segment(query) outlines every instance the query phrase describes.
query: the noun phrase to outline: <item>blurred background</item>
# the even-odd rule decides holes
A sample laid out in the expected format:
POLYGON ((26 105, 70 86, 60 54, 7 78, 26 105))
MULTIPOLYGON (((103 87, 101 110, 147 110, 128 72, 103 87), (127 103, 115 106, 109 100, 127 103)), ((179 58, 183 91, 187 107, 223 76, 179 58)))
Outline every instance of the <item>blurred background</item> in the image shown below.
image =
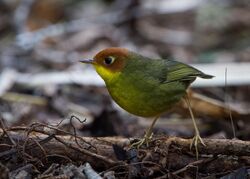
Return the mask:
MULTIPOLYGON (((197 92, 214 100, 222 105, 230 105, 233 111, 237 111, 237 118, 233 116, 237 137, 241 139, 250 139, 249 113, 250 55, 250 3, 246 0, 224 0, 220 1, 190 0, 94 0, 90 1, 84 0, 0 0, 0 116, 7 126, 30 125, 33 121, 48 124, 57 124, 63 120, 60 126, 62 129, 72 131, 70 116, 76 116, 82 123, 77 120, 72 121, 79 135, 90 136, 123 136, 127 137, 142 136, 145 128, 149 125, 151 121, 141 119, 127 113, 118 107, 111 99, 101 79, 94 71, 92 67, 79 63, 78 60, 91 58, 99 51, 105 48, 115 46, 124 47, 153 58, 174 58, 185 63, 192 64, 201 70, 216 77, 211 80, 198 80, 193 85, 193 91, 197 92)), ((188 115, 183 115, 179 112, 173 112, 161 117, 155 128, 155 133, 188 137, 193 136, 193 127, 188 115)), ((220 116, 198 115, 200 129, 203 137, 226 138, 233 137, 229 115, 220 116)), ((196 104, 195 108, 200 108, 196 104)))

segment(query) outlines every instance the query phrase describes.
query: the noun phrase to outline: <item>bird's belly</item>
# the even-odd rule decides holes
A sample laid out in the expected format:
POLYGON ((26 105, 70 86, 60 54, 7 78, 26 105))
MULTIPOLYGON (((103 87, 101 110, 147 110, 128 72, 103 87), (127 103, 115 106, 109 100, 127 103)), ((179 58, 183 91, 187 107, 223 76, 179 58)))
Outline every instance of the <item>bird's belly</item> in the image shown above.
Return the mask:
POLYGON ((159 115, 164 112, 168 110, 177 102, 182 98, 185 93, 185 88, 181 86, 182 87, 170 86, 147 86, 143 85, 141 86, 130 84, 124 85, 117 85, 113 88, 109 88, 109 91, 112 97, 117 104, 130 113, 140 116, 145 117, 151 117, 159 115))

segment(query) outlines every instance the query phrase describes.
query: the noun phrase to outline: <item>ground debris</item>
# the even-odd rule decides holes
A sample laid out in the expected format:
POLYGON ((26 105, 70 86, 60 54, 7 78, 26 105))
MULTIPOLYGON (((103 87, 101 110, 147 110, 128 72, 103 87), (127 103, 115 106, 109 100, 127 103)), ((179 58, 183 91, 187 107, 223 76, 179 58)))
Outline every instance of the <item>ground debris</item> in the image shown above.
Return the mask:
POLYGON ((59 176, 84 178, 90 178, 103 177, 108 172, 114 172, 109 176, 129 176, 133 178, 141 176, 148 177, 156 177, 172 175, 185 176, 183 175, 195 173, 201 176, 208 176, 208 173, 212 173, 218 176, 222 176, 230 171, 238 169, 244 166, 246 167, 250 165, 250 143, 246 141, 222 139, 204 139, 206 146, 199 145, 199 160, 196 159, 195 150, 190 150, 190 145, 191 139, 186 139, 175 137, 157 137, 150 143, 148 147, 144 146, 139 149, 135 149, 129 147, 131 139, 114 137, 81 137, 52 126, 35 123, 28 127, 15 127, 6 129, 1 131, 2 134, 0 138, 1 143, 0 148, 0 158, 3 165, 8 166, 7 168, 1 168, 11 176, 37 177, 42 178, 45 176, 59 176), (56 131, 61 131, 58 135, 56 131), (123 154, 121 158, 121 150, 123 154))

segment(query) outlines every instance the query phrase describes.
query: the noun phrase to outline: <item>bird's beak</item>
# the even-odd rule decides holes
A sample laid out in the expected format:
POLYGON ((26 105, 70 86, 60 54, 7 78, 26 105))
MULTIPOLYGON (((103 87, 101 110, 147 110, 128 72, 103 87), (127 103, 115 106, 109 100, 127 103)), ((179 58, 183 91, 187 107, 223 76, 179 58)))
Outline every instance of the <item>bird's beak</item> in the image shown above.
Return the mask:
POLYGON ((78 61, 82 63, 92 64, 95 62, 91 59, 85 59, 83 60, 78 61))

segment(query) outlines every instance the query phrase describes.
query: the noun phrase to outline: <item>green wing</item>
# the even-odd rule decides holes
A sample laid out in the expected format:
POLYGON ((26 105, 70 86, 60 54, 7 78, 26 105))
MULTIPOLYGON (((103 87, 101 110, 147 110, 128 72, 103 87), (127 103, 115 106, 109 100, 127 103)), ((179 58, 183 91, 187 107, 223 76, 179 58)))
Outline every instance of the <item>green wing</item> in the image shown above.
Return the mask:
POLYGON ((193 82, 196 78, 197 77, 208 79, 212 78, 214 76, 208 75, 196 69, 195 68, 183 63, 171 60, 166 60, 167 72, 167 76, 165 81, 163 82, 166 83, 176 81, 181 81, 187 83, 188 85, 193 82))
POLYGON ((136 80, 140 79, 140 75, 142 79, 143 78, 147 77, 148 81, 156 81, 160 83, 181 82, 185 84, 187 86, 191 83, 198 77, 209 79, 213 77, 214 76, 208 75, 186 64, 176 61, 172 60, 160 59, 155 59, 153 60, 149 58, 145 57, 142 56, 135 53, 133 53, 130 57, 131 60, 129 60, 125 69, 127 75, 131 75, 131 76, 134 80, 136 75, 136 80), (135 73, 136 72, 139 74, 135 75, 135 73))

